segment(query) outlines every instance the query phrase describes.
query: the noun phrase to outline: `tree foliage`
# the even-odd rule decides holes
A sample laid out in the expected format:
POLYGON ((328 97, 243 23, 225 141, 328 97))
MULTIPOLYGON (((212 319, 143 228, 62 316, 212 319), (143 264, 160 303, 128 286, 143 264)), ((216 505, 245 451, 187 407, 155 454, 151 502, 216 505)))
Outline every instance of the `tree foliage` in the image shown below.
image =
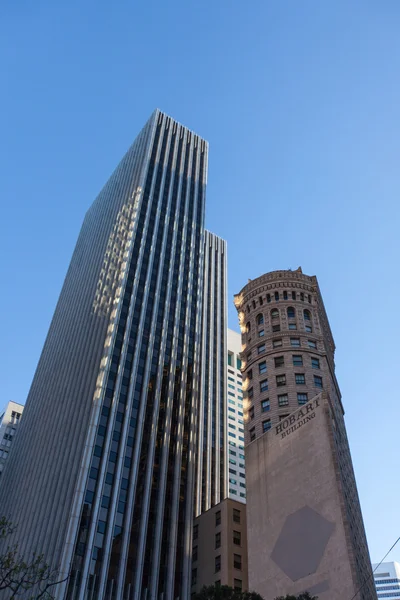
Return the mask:
POLYGON ((232 587, 224 585, 214 585, 210 586, 204 586, 201 591, 194 596, 194 600, 264 600, 258 593, 254 592, 249 592, 235 591, 232 587))
MULTIPOLYGON (((45 561, 43 555, 33 554, 29 561, 25 561, 19 552, 17 544, 7 547, 4 553, 0 554, 0 592, 1 598, 13 599, 23 596, 32 600, 50 600, 54 598, 53 591, 61 581, 58 581, 58 571, 50 567, 45 561)), ((6 517, 0 519, 0 540, 5 539, 15 531, 15 528, 6 517)))

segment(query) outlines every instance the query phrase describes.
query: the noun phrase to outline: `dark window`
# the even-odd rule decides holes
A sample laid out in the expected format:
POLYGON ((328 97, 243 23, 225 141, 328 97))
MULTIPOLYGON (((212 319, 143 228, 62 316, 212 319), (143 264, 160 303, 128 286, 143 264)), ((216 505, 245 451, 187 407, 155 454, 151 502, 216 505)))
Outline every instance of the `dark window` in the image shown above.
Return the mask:
POLYGON ((238 509, 233 509, 233 521, 237 523, 240 523, 241 521, 241 511, 238 509))
POLYGON ((234 555, 234 568, 238 570, 241 570, 242 568, 242 559, 241 555, 235 554, 234 555))
POLYGON ((265 343, 258 346, 258 354, 259 354, 265 351, 265 343))
POLYGON ((279 318, 279 310, 277 309, 272 309, 271 312, 271 318, 274 319, 279 318))
POLYGON ((221 511, 217 511, 215 514, 215 526, 219 526, 221 523, 221 511))
POLYGON ((193 530, 193 540, 199 539, 198 538, 198 525, 196 525, 198 524, 194 525, 193 530))
POLYGON ((298 338, 290 338, 290 342, 292 347, 300 347, 300 339, 298 338))
POLYGON ((275 357, 274 360, 275 366, 276 368, 284 366, 284 356, 278 356, 280 357, 275 357))
POLYGON ((270 420, 266 420, 262 422, 263 430, 263 432, 265 432, 271 429, 271 422, 270 420))
POLYGON ((270 403, 269 399, 264 399, 266 400, 261 401, 261 412, 268 412, 270 409, 270 403))
POLYGON ((234 590, 240 592, 242 591, 242 580, 234 578, 234 590))
POLYGON ((288 306, 287 313, 288 318, 294 318, 295 316, 295 309, 293 307, 289 307, 288 306))
POLYGON ((292 291, 292 299, 295 300, 296 300, 296 292, 294 291, 292 291))
POLYGON ((197 582, 197 568, 193 568, 195 569, 192 569, 192 585, 195 585, 197 582))
POLYGON ((276 383, 278 387, 280 387, 286 385, 286 376, 287 375, 284 374, 276 376, 276 383))
POLYGON ((198 547, 197 545, 193 547, 192 556, 192 561, 196 561, 198 558, 198 547))
POLYGON ((279 332, 280 330, 280 325, 278 324, 272 326, 272 331, 275 332, 279 332))
POLYGON ((241 544, 241 532, 233 530, 233 543, 240 546, 241 544))
POLYGON ((254 419, 254 406, 253 406, 249 408, 249 414, 250 420, 254 419))
POLYGON ((256 437, 255 431, 255 427, 254 427, 250 429, 249 432, 250 437, 250 441, 254 441, 256 437))
POLYGON ((251 369, 247 371, 247 377, 250 381, 253 377, 252 369, 251 369))
POLYGON ((258 325, 262 325, 264 322, 264 316, 262 314, 258 314, 256 320, 258 325))
POLYGON ((304 293, 302 292, 301 291, 300 296, 301 301, 304 301, 304 293))
POLYGON ((313 358, 312 356, 311 360, 312 368, 316 369, 320 369, 320 362, 318 358, 313 358))
POLYGON ((268 391, 268 380, 266 379, 260 382, 260 392, 263 393, 267 391, 268 391))
POLYGON ((261 296, 259 298, 259 304, 262 305, 263 305, 263 300, 261 296))
POLYGON ((292 355, 293 361, 293 365, 296 366, 303 366, 303 360, 302 355, 292 355))
POLYGON ((265 374, 267 371, 267 366, 266 361, 264 361, 259 363, 259 374, 265 374))
POLYGON ((322 377, 314 375, 314 381, 315 387, 322 388, 323 388, 322 377))
POLYGON ((215 572, 219 572, 221 569, 221 556, 219 555, 215 557, 215 572))
POLYGON ((274 293, 275 301, 279 301, 279 292, 276 292, 274 293))
POLYGON ((271 301, 271 295, 269 294, 267 294, 266 298, 267 296, 267 302, 270 303, 271 301))
POLYGON ((247 322, 246 325, 246 331, 248 334, 251 330, 251 326, 250 322, 247 322))
POLYGON ((307 309, 305 309, 303 313, 304 315, 304 319, 308 321, 312 320, 311 319, 311 314, 309 310, 307 309))
POLYGON ((297 395, 298 403, 299 405, 303 405, 307 403, 308 399, 307 393, 298 393, 297 395))
POLYGON ((281 394, 283 395, 278 395, 278 403, 279 407, 286 406, 289 404, 288 397, 288 395, 286 394, 281 394))
POLYGON ((221 544, 221 532, 217 532, 215 535, 215 549, 220 548, 221 544))
POLYGON ((288 298, 288 294, 286 290, 285 292, 284 290, 283 295, 284 300, 287 300, 288 298))
POLYGON ((299 373, 295 374, 295 378, 296 384, 305 384, 305 375, 303 374, 297 374, 299 373))
POLYGON ((253 398, 253 388, 251 388, 253 387, 249 388, 247 392, 248 396, 248 398, 253 398))

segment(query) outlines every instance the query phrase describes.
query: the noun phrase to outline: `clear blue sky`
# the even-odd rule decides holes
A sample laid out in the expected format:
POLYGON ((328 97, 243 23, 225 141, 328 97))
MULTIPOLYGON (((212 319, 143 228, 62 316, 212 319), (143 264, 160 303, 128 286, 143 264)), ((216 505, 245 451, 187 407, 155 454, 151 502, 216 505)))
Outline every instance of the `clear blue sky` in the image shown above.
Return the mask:
MULTIPOLYGON (((250 279, 270 270, 302 267, 305 273, 318 275, 337 346, 337 373, 343 395, 347 424, 372 559, 377 562, 400 534, 399 511, 399 316, 400 288, 398 272, 399 241, 400 75, 400 4, 395 0, 377 2, 370 0, 282 1, 190 0, 146 1, 72 0, 63 3, 52 0, 2 0, 0 7, 1 141, 0 148, 1 248, 2 380, 1 405, 11 399, 24 403, 85 211, 153 109, 157 106, 210 141, 210 161, 206 224, 209 229, 227 239, 229 251, 229 300, 250 279)), ((230 326, 237 328, 235 309, 230 303, 230 326)), ((400 543, 389 559, 400 559, 400 543)))

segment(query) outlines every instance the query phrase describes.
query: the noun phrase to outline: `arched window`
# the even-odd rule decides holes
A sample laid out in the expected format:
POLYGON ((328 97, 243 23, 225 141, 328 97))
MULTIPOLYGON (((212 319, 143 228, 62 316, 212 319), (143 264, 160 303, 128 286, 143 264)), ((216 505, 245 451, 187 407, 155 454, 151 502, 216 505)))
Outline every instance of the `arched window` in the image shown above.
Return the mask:
POLYGON ((264 318, 263 314, 258 314, 256 319, 257 325, 262 325, 264 322, 264 318))
POLYGON ((246 325, 246 332, 249 333, 251 329, 251 325, 250 322, 247 322, 246 325))
POLYGON ((274 319, 279 318, 279 313, 278 309, 272 309, 271 312, 271 318, 274 319))
POLYGON ((271 301, 271 295, 269 294, 267 294, 267 303, 270 303, 271 301))
POLYGON ((292 307, 288 307, 287 310, 287 314, 288 318, 295 318, 295 309, 292 307))
POLYGON ((304 312, 304 320, 311 321, 311 314, 309 310, 305 309, 304 312))

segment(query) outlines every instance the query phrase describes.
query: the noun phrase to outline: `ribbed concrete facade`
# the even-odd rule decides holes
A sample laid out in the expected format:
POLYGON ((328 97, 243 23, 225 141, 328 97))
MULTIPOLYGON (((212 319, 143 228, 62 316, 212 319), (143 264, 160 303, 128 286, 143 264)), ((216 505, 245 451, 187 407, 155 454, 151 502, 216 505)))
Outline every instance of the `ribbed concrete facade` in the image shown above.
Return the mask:
POLYGON ((202 345, 201 358, 201 388, 199 409, 195 517, 208 510, 227 496, 227 470, 226 379, 227 349, 227 245, 225 241, 206 230, 204 238, 204 291, 202 345))
POLYGON ((172 599, 188 597, 190 590, 191 525, 194 508, 194 460, 199 381, 203 268, 203 232, 208 143, 156 110, 87 213, 62 290, 27 401, 20 430, 6 467, 0 492, 0 506, 18 527, 15 538, 24 554, 43 552, 48 562, 70 576, 67 585, 58 589, 58 599, 172 599), (12 479, 16 468, 20 475, 18 482, 12 479))
MULTIPOLYGON (((335 373, 334 355, 335 345, 316 277, 304 275, 300 268, 296 271, 275 271, 250 281, 235 298, 242 334, 243 350, 242 354, 246 421, 246 446, 278 425, 280 421, 284 422, 288 415, 310 401, 323 390, 327 393, 333 410, 335 425, 333 432, 335 455, 341 491, 340 497, 343 504, 345 533, 349 552, 349 558, 356 589, 362 588, 359 594, 360 600, 373 600, 375 596, 368 549, 346 432, 341 396, 335 373)), ((251 468, 246 451, 246 472, 251 468)), ((251 563, 251 540, 249 536, 249 563, 251 563)), ((248 481, 247 498, 252 496, 248 481)))

